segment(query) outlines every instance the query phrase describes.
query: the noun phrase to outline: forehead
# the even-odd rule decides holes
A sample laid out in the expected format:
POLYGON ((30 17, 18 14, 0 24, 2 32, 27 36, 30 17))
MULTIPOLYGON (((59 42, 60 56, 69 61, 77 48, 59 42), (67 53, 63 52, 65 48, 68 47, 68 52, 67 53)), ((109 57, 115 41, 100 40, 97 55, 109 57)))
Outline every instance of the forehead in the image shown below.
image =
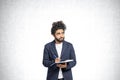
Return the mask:
POLYGON ((60 33, 65 31, 63 29, 59 29, 55 31, 57 32, 55 33, 60 33))

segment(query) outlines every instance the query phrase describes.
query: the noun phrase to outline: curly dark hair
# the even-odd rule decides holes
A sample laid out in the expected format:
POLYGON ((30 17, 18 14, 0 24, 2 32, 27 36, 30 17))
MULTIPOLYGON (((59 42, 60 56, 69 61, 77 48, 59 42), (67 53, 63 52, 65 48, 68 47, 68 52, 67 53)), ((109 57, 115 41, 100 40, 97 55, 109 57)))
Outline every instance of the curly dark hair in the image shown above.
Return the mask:
POLYGON ((64 21, 56 21, 58 22, 53 22, 51 30, 51 34, 54 35, 56 31, 56 30, 61 29, 66 30, 66 25, 62 22, 64 21))

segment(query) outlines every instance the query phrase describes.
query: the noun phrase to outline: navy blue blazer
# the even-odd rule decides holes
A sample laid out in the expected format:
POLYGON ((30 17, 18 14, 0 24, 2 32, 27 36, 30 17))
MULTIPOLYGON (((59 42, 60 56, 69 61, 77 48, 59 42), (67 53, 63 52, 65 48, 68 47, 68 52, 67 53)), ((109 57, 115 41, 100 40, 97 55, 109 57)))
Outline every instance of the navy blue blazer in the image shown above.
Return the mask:
MULTIPOLYGON (((55 60, 55 56, 58 57, 58 54, 55 47, 55 41, 53 41, 51 42, 46 44, 44 48, 43 61, 43 65, 46 67, 48 67, 47 78, 47 80, 58 80, 58 78, 59 68, 55 65, 57 64, 51 65, 53 64, 55 60)), ((76 58, 74 49, 72 44, 68 42, 64 41, 63 40, 63 45, 61 55, 60 59, 61 57, 61 60, 73 59, 75 61, 67 63, 67 68, 62 69, 62 73, 63 73, 64 80, 73 80, 71 68, 75 66, 76 64, 76 58)))

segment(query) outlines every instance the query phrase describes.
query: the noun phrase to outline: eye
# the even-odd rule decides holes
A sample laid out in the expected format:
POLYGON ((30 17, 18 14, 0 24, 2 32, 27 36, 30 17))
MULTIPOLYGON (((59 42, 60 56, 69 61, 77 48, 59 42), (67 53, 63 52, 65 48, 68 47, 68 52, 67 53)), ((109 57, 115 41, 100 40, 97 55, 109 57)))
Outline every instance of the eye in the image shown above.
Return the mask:
POLYGON ((57 33, 58 36, 60 33, 57 33))

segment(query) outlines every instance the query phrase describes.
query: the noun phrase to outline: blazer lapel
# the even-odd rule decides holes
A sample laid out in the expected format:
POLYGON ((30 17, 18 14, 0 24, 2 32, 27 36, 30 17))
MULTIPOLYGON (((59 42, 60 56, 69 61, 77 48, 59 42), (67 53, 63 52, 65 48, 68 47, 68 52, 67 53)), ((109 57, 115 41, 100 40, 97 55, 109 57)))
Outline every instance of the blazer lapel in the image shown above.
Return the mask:
POLYGON ((66 51, 67 46, 65 41, 63 41, 63 44, 61 54, 61 59, 64 54, 65 49, 66 51))
POLYGON ((55 41, 53 41, 52 44, 51 50, 52 54, 56 56, 57 58, 58 56, 58 55, 57 51, 55 47, 55 41))

